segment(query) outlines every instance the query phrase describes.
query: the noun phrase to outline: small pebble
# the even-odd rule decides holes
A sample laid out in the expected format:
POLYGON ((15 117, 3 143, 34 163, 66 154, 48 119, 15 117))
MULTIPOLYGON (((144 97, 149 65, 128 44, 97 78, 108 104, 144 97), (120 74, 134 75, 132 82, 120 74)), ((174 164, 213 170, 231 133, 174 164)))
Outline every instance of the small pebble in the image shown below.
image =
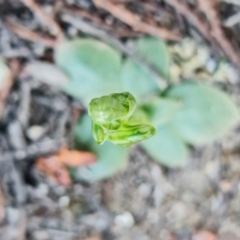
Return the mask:
POLYGON ((228 192, 232 189, 232 185, 231 182, 227 181, 224 181, 224 180, 220 182, 220 188, 223 193, 227 193, 228 192))
POLYGON ((42 56, 44 54, 45 50, 45 46, 35 43, 34 42, 33 49, 34 53, 38 56, 42 56))
POLYGON ((78 29, 74 27, 70 26, 72 27, 69 27, 67 31, 68 31, 69 36, 74 37, 76 37, 78 33, 78 29))
POLYGON ((49 5, 46 5, 42 7, 42 8, 44 12, 45 13, 51 15, 49 14, 53 14, 53 6, 49 5))
POLYGON ((28 129, 26 133, 29 139, 33 141, 39 140, 43 135, 46 130, 44 127, 36 125, 34 125, 29 128, 28 129))
POLYGON ((129 228, 133 226, 135 222, 133 217, 131 213, 129 212, 124 212, 124 213, 115 217, 114 222, 116 225, 123 228, 124 227, 129 228))
POLYGON ((33 235, 33 239, 38 240, 48 240, 49 239, 49 235, 47 231, 43 230, 36 230, 38 231, 34 231, 32 235, 33 235))
POLYGON ((46 196, 48 194, 49 190, 48 186, 45 184, 41 183, 41 185, 40 183, 36 190, 37 195, 41 197, 46 196))
POLYGON ((144 183, 142 184, 138 187, 139 194, 140 193, 144 198, 145 196, 145 198, 150 196, 152 191, 152 189, 151 185, 144 183))
POLYGON ((20 210, 15 208, 8 207, 6 210, 6 212, 7 220, 10 221, 8 222, 13 224, 15 223, 19 220, 20 216, 20 210))
POLYGON ((68 207, 68 206, 70 202, 70 198, 67 196, 63 196, 61 197, 60 197, 59 201, 59 205, 61 208, 65 208, 68 207))
POLYGON ((233 84, 235 84, 239 82, 239 73, 236 68, 232 65, 231 64, 227 64, 226 74, 230 83, 233 84))
POLYGON ((208 177, 209 178, 212 180, 216 180, 214 181, 218 180, 220 172, 220 165, 218 161, 210 161, 206 163, 204 171, 205 171, 205 173, 208 177))
POLYGON ((66 0, 66 3, 70 5, 74 4, 74 0, 66 0))
POLYGON ((54 189, 55 194, 57 194, 59 196, 63 196, 66 192, 66 188, 62 186, 56 186, 54 189))
POLYGON ((206 70, 211 73, 212 73, 216 70, 217 66, 217 63, 215 59, 212 58, 208 60, 206 64, 206 70))
POLYGON ((85 215, 81 220, 81 222, 83 225, 87 225, 91 230, 94 230, 98 232, 102 232, 107 230, 108 229, 109 229, 110 224, 110 220, 108 215, 106 213, 102 212, 97 212, 97 213, 85 215))

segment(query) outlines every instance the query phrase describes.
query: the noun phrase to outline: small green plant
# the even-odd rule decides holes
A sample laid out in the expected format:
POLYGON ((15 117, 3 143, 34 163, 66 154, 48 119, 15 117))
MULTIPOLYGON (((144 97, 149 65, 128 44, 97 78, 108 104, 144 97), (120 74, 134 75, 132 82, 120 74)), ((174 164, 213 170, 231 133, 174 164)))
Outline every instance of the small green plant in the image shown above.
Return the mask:
POLYGON ((129 146, 135 143, 140 142, 144 140, 149 138, 155 134, 155 128, 149 124, 146 123, 143 118, 137 116, 135 112, 137 107, 136 101, 132 94, 128 92, 122 93, 115 93, 110 95, 92 99, 89 105, 88 112, 92 119, 92 130, 95 141, 99 144, 103 144, 105 140, 109 140, 115 144, 122 146, 129 146))
MULTIPOLYGON (((135 50, 140 55, 165 79, 168 86, 165 90, 160 89, 157 78, 144 66, 129 58, 123 59, 120 53, 103 43, 92 39, 81 39, 63 43, 56 49, 55 58, 57 65, 69 75, 70 81, 63 86, 63 91, 82 101, 88 111, 90 116, 86 114, 82 117, 76 127, 76 140, 78 147, 91 149, 98 157, 98 162, 91 167, 78 169, 74 176, 78 178, 93 181, 107 177, 116 172, 127 163, 128 149, 123 147, 138 142, 152 158, 158 162, 167 166, 181 166, 187 163, 189 159, 189 145, 206 144, 222 136, 239 121, 239 110, 228 95, 211 84, 199 82, 198 75, 194 75, 197 66, 194 62, 190 75, 191 79, 183 79, 180 74, 178 81, 172 81, 174 75, 171 69, 174 59, 165 43, 157 38, 147 37, 136 41, 135 50)), ((184 62, 184 70, 187 68, 184 62)), ((187 76, 186 70, 183 75, 187 76)))

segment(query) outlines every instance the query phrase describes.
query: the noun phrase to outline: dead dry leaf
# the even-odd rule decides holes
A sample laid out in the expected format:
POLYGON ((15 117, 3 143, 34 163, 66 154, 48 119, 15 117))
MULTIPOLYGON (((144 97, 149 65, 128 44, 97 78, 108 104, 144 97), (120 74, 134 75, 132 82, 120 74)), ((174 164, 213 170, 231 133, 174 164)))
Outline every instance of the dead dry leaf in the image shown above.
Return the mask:
POLYGON ((169 31, 168 29, 162 28, 156 25, 146 23, 136 14, 133 13, 121 5, 112 3, 112 1, 108 0, 94 0, 95 5, 99 7, 104 9, 109 12, 115 17, 132 27, 135 31, 146 33, 148 34, 157 36, 164 39, 177 41, 175 40, 180 40, 181 38, 179 34, 174 32, 175 31, 169 31))
POLYGON ((172 234, 170 234, 167 238, 166 240, 177 240, 175 236, 172 234))
POLYGON ((76 167, 88 165, 95 162, 96 161, 96 157, 93 153, 89 152, 73 150, 70 150, 66 148, 63 148, 57 153, 51 156, 37 159, 36 164, 36 168, 48 176, 52 178, 60 184, 67 186, 71 184, 72 182, 71 178, 68 171, 67 166, 70 167, 76 167))
POLYGON ((96 161, 96 157, 93 153, 89 152, 72 150, 69 150, 66 148, 60 151, 58 155, 59 159, 60 162, 70 167, 75 167, 87 165, 95 162, 96 161))
POLYGON ((63 163, 60 162, 57 156, 50 156, 52 157, 43 158, 39 158, 36 162, 36 168, 48 176, 52 178, 59 183, 66 186, 70 185, 72 182, 70 176, 66 167, 63 163))

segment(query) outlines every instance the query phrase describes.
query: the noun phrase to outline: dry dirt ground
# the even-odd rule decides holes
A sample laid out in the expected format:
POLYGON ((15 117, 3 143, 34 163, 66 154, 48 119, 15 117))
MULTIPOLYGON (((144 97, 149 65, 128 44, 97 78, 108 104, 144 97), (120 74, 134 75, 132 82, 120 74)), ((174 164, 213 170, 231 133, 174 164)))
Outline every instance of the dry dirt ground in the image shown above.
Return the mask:
MULTIPOLYGON (((62 37, 73 38, 79 35, 95 37, 120 49, 130 39, 149 34, 160 36, 170 41, 185 36, 204 40, 216 57, 225 56, 235 67, 240 68, 239 39, 239 16, 240 6, 237 1, 187 1, 181 0, 157 1, 121 0, 123 1, 77 0, 56 1, 50 0, 33 1, 27 0, 0 0, 0 56, 7 60, 13 73, 11 84, 4 89, 4 99, 0 98, 0 149, 1 153, 0 170, 1 187, 0 200, 0 239, 5 240, 154 240, 240 240, 240 126, 218 141, 210 145, 192 148, 191 162, 184 168, 170 169, 153 162, 137 145, 132 148, 128 167, 108 180, 91 183, 73 183, 71 187, 63 187, 40 173, 35 167, 34 161, 38 158, 57 151, 64 144, 68 144, 71 148, 73 139, 71 131, 81 108, 81 104, 46 84, 36 80, 34 76, 29 76, 20 70, 28 62, 36 59, 48 62, 52 61, 53 49, 62 37), (44 130, 43 140, 36 142, 31 137, 30 131, 32 125, 41 125, 44 130), (140 17, 141 22, 136 29, 136 16, 140 17)), ((240 105, 240 79, 233 83, 223 83, 227 90, 240 105)))

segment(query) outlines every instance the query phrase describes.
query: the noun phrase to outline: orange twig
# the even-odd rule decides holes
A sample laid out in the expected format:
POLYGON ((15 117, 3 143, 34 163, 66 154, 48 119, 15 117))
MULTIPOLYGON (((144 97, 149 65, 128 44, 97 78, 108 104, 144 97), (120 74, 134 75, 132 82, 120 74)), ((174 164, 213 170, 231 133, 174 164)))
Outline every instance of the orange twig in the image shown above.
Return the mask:
POLYGON ((197 28, 203 36, 211 42, 213 41, 213 39, 207 26, 198 18, 196 13, 195 13, 191 10, 184 4, 183 3, 178 1, 179 0, 167 0, 166 2, 174 8, 182 15, 186 17, 190 24, 191 24, 197 28))
POLYGON ((93 163, 96 161, 96 157, 93 153, 89 152, 80 151, 74 150, 70 150, 66 148, 62 148, 59 152, 48 157, 44 157, 37 159, 36 163, 36 167, 42 172, 51 177, 61 184, 68 186, 72 183, 71 178, 67 169, 67 165, 69 167, 74 167, 85 166, 93 163))
POLYGON ((142 21, 140 17, 137 15, 129 11, 124 7, 119 5, 116 5, 112 3, 108 0, 93 0, 95 4, 99 7, 104 9, 112 14, 112 15, 120 20, 130 26, 136 31, 153 35, 157 36, 164 39, 177 41, 181 39, 180 35, 166 29, 155 26, 153 26, 142 21))
POLYGON ((54 19, 51 17, 45 14, 39 6, 39 5, 34 2, 34 0, 21 0, 37 17, 41 20, 44 25, 51 29, 53 34, 59 39, 63 37, 63 33, 61 29, 54 19))
POLYGON ((22 26, 14 24, 8 21, 6 24, 7 27, 13 32, 21 38, 34 42, 37 42, 42 44, 48 47, 53 48, 54 48, 56 44, 56 40, 48 37, 44 37, 22 26))
POLYGON ((215 9, 215 6, 217 2, 216 0, 212 1, 206 0, 200 0, 202 1, 198 1, 199 6, 202 11, 206 16, 209 22, 211 27, 211 31, 210 32, 212 36, 218 43, 224 52, 229 58, 232 63, 234 63, 240 70, 240 59, 239 55, 233 47, 232 45, 226 37, 221 27, 221 23, 218 17, 217 13, 215 9))

